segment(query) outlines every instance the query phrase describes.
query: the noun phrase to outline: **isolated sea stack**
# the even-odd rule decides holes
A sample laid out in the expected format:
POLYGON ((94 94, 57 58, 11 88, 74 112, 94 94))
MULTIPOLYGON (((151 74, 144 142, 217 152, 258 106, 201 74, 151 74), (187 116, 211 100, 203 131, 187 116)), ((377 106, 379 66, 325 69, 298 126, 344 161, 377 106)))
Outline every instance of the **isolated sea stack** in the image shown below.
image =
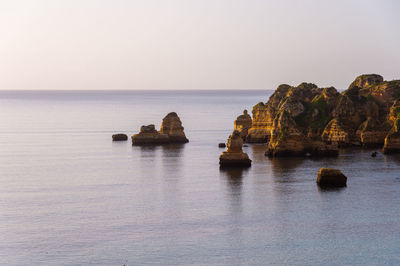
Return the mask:
POLYGON ((176 113, 175 112, 171 112, 165 116, 162 122, 161 128, 160 130, 160 134, 167 134, 169 137, 169 142, 172 143, 186 143, 190 141, 186 138, 184 131, 184 127, 183 127, 180 119, 176 113))
POLYGON ((221 167, 250 167, 251 165, 251 161, 246 153, 243 152, 242 148, 243 144, 243 140, 239 132, 235 130, 229 138, 227 144, 227 151, 223 152, 220 156, 219 158, 219 162, 221 167))
POLYGON ((237 130, 244 141, 246 139, 248 134, 248 130, 252 127, 252 119, 247 110, 244 110, 242 115, 238 116, 234 123, 234 130, 237 130))
POLYGON ((161 127, 160 131, 156 130, 153 124, 146 126, 142 126, 139 133, 132 136, 132 145, 157 145, 177 143, 186 143, 189 141, 186 137, 184 131, 181 121, 177 114, 175 112, 171 112, 164 117, 161 127))
POLYGON ((347 178, 341 171, 337 169, 327 168, 320 168, 317 178, 317 184, 321 187, 342 187, 346 186, 347 182, 347 178))
POLYGON ((252 143, 268 143, 266 155, 271 156, 303 156, 307 155, 328 156, 334 156, 338 154, 338 148, 355 146, 370 147, 382 147, 384 153, 391 153, 400 152, 400 102, 400 80, 384 81, 382 76, 374 74, 360 75, 350 85, 348 89, 340 93, 333 87, 319 88, 313 83, 302 83, 298 86, 280 85, 266 103, 261 102, 253 107, 253 115, 252 124, 245 141, 252 143))

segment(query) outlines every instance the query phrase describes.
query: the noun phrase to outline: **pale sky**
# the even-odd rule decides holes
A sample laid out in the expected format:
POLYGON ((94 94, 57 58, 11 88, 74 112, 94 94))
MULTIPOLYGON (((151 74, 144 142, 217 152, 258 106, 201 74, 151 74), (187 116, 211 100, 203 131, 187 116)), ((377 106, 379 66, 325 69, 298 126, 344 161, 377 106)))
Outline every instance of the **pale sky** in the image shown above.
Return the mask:
POLYGON ((281 83, 296 85, 304 81, 313 82, 322 87, 331 85, 344 90, 357 75, 365 73, 379 73, 387 80, 400 79, 400 1, 394 0, 296 0, 290 1, 242 0, 70 0, 0 0, 0 89, 274 89, 281 83))

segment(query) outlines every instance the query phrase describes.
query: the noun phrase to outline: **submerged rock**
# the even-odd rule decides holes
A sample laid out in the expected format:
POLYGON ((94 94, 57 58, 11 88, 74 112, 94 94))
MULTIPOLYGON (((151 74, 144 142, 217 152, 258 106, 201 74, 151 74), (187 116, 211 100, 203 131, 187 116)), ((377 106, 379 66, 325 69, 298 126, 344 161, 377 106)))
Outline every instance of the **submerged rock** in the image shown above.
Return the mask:
POLYGON ((161 127, 160 132, 160 134, 167 134, 169 137, 169 142, 172 143, 186 143, 190 141, 186 138, 184 131, 184 127, 183 127, 180 119, 176 113, 175 112, 171 112, 164 117, 161 127))
POLYGON ((124 141, 128 140, 128 136, 126 134, 118 133, 120 134, 116 134, 112 135, 112 140, 115 141, 124 141))
POLYGON ((376 157, 377 156, 377 152, 376 151, 372 153, 371 156, 372 157, 376 157))
POLYGON ((347 177, 339 170, 338 169, 326 168, 320 168, 317 178, 317 184, 322 187, 342 187, 346 186, 347 181, 347 177))
POLYGON ((161 134, 156 130, 154 125, 153 124, 146 126, 142 126, 139 133, 132 136, 132 144, 135 145, 154 145, 165 144, 169 143, 169 138, 167 134, 161 134))
POLYGON ((251 161, 246 153, 244 153, 242 149, 243 141, 238 131, 234 131, 230 137, 229 138, 227 144, 228 149, 220 155, 219 160, 220 166, 223 167, 250 167, 251 165, 251 161))
POLYGON ((244 110, 242 115, 238 116, 234 123, 234 130, 238 131, 243 140, 245 140, 248 134, 248 130, 252 127, 252 119, 247 110, 244 110))

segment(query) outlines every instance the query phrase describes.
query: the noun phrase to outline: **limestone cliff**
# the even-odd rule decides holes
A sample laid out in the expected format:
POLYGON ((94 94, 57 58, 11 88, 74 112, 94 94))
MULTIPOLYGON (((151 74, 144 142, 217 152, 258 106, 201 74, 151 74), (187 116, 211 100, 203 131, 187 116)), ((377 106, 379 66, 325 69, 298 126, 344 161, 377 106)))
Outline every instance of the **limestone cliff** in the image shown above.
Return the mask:
POLYGON ((247 141, 268 143, 267 155, 273 156, 288 155, 337 155, 338 147, 359 146, 385 146, 387 152, 400 151, 400 137, 397 137, 396 124, 400 116, 400 103, 396 100, 400 99, 400 80, 384 81, 383 77, 375 74, 358 76, 351 84, 348 89, 340 93, 333 87, 319 88, 313 83, 302 83, 296 87, 287 85, 280 85, 266 103, 260 103, 254 106, 252 127, 248 131, 247 141))

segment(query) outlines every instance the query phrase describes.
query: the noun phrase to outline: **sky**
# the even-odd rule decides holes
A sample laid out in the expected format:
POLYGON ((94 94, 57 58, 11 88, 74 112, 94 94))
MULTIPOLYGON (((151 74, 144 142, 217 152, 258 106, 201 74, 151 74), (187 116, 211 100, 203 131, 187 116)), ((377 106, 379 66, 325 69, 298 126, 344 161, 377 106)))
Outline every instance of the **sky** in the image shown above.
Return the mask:
POLYGON ((281 83, 296 85, 304 81, 312 82, 321 87, 334 86, 339 90, 346 89, 356 76, 366 73, 382 74, 386 80, 400 79, 400 0, 280 0, 272 1, 262 0, 92 0, 0 0, 0 89, 20 90, 41 89, 51 90, 158 89, 166 90, 181 89, 274 89, 281 83))

